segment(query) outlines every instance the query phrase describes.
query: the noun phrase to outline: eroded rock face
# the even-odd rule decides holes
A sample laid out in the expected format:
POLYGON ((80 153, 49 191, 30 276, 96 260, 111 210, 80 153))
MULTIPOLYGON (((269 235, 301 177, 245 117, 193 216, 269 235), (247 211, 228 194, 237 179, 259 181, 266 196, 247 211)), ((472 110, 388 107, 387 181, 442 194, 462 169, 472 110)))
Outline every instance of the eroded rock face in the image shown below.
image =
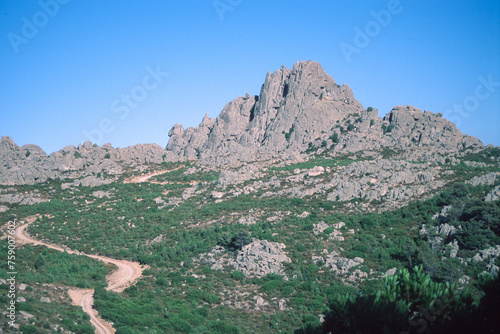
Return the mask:
POLYGON ((304 151, 309 143, 325 136, 337 122, 343 119, 348 113, 358 113, 364 110, 360 103, 354 98, 351 89, 346 85, 340 86, 315 62, 308 61, 295 64, 292 70, 282 67, 276 72, 267 74, 259 96, 242 96, 227 104, 215 120, 205 117, 199 127, 184 130, 181 125, 175 125, 169 133, 170 139, 166 149, 190 158, 195 157, 223 163, 236 159, 244 161, 255 160, 263 154, 276 155, 286 152, 297 152, 304 151))
POLYGON ((325 254, 321 256, 313 256, 312 259, 315 263, 323 262, 326 267, 330 268, 331 271, 338 274, 344 274, 348 273, 350 269, 363 263, 364 259, 357 257, 351 259, 339 256, 337 252, 333 251, 333 252, 325 254))
POLYGON ((0 203, 14 204, 25 205, 32 205, 36 204, 50 201, 50 199, 42 198, 36 190, 32 192, 22 193, 4 193, 0 192, 0 203))
POLYGON ((483 147, 482 143, 476 138, 462 134, 454 124, 443 118, 441 113, 424 112, 412 106, 397 106, 382 119, 375 108, 366 109, 355 99, 348 85, 340 86, 314 61, 303 61, 295 64, 291 70, 283 66, 276 72, 267 74, 259 95, 239 97, 227 104, 216 119, 205 117, 198 127, 185 129, 180 124, 176 124, 169 133, 170 139, 166 149, 187 158, 199 158, 208 162, 221 165, 244 161, 252 161, 277 157, 297 156, 308 149, 323 146, 333 147, 339 153, 346 153, 387 148, 403 150, 406 158, 428 160, 437 158, 436 153, 456 153, 464 149, 478 149, 483 147))
POLYGON ((408 105, 406 106, 397 106, 383 118, 383 122, 387 122, 386 134, 390 134, 383 137, 384 141, 384 146, 388 146, 401 149, 405 149, 412 146, 421 148, 425 146, 428 150, 452 153, 470 147, 483 147, 482 143, 476 138, 470 136, 464 135, 456 128, 455 124, 443 118, 441 113, 433 113, 429 111, 422 112, 420 109, 408 105))
POLYGON ((261 278, 271 273, 280 275, 284 275, 283 267, 282 263, 290 263, 291 259, 284 253, 285 245, 280 243, 254 239, 251 243, 243 247, 242 250, 238 252, 236 258, 228 263, 236 269, 243 272, 248 277, 257 277, 261 278))
MULTIPOLYGON (((156 144, 137 145, 121 149, 113 148, 109 143, 100 147, 87 142, 76 147, 68 146, 49 155, 36 145, 17 146, 10 137, 2 137, 0 144, 0 185, 32 184, 44 182, 50 179, 75 179, 98 173, 118 175, 128 168, 136 168, 144 164, 157 164, 185 159, 198 159, 206 165, 219 167, 227 171, 220 178, 220 185, 237 184, 245 181, 254 170, 240 168, 246 164, 259 162, 262 166, 284 161, 303 161, 311 152, 328 148, 334 155, 388 149, 398 151, 402 159, 445 162, 444 155, 456 155, 466 149, 476 151, 484 147, 477 138, 461 134, 455 125, 437 114, 409 106, 397 106, 383 118, 379 118, 377 109, 370 108, 366 109, 355 99, 349 86, 337 84, 316 61, 300 61, 290 69, 283 66, 273 73, 267 73, 259 95, 255 96, 246 95, 237 98, 227 104, 215 119, 206 115, 198 127, 185 128, 177 123, 168 134, 170 138, 165 150, 156 144), (231 171, 225 167, 237 167, 231 171)), ((308 176, 314 177, 328 171, 317 169, 308 171, 308 176)), ((306 196, 318 190, 297 193, 306 196)), ((349 198, 350 194, 338 193, 340 197, 349 198)), ((393 195, 397 198, 405 195, 400 192, 393 195)))
POLYGON ((485 200, 487 202, 496 201, 500 199, 500 186, 496 186, 493 190, 486 195, 485 200))
MULTIPOLYGON (((180 159, 172 152, 163 149, 157 144, 141 144, 117 149, 108 144, 99 147, 88 142, 78 146, 68 146, 58 151, 48 155, 39 147, 35 145, 27 145, 20 147, 14 143, 10 137, 4 136, 0 141, 0 184, 7 185, 33 184, 45 182, 49 179, 70 179, 100 173, 111 175, 118 175, 123 173, 125 167, 133 167, 140 164, 159 163, 166 161, 176 161, 180 159)), ((89 186, 94 186, 103 183, 89 179, 84 181, 89 186)))
POLYGON ((357 198, 361 198, 369 200, 378 200, 401 201, 421 195, 432 189, 435 189, 444 185, 444 181, 434 180, 435 176, 439 174, 439 170, 435 167, 419 164, 415 164, 404 161, 382 159, 374 161, 359 161, 351 164, 342 170, 333 177, 330 184, 333 189, 327 196, 327 200, 338 201, 348 201, 357 198))
POLYGON ((220 246, 216 246, 211 252, 201 255, 199 259, 210 265, 213 270, 222 270, 227 265, 231 266, 236 270, 242 271, 248 277, 255 277, 262 278, 271 273, 280 275, 284 275, 283 263, 290 263, 291 259, 284 253, 285 245, 281 243, 271 242, 264 240, 253 239, 251 243, 245 246, 234 255, 226 254, 224 248, 220 246))
POLYGON ((473 186, 484 185, 493 185, 498 177, 500 176, 500 173, 496 172, 491 172, 493 173, 482 174, 484 175, 474 177, 470 180, 466 181, 466 184, 469 184, 473 186))

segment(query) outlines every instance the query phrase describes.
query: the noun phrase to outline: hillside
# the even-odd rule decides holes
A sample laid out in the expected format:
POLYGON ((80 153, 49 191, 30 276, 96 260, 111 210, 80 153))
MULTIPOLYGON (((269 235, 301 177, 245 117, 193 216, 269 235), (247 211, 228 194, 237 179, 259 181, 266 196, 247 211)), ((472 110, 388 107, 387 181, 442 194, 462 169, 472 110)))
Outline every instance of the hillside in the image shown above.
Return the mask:
MULTIPOLYGON (((26 286, 18 291, 18 331, 50 333, 55 330, 78 333, 92 332, 88 318, 63 292, 71 287, 94 288, 95 308, 120 333, 312 333, 334 328, 348 332, 333 311, 352 305, 352 317, 362 301, 342 300, 343 296, 369 296, 391 284, 390 277, 406 277, 403 270, 421 266, 419 277, 429 277, 433 283, 424 283, 436 290, 457 298, 443 311, 434 311, 435 326, 450 326, 445 320, 464 312, 473 318, 488 295, 485 283, 498 276, 500 249, 500 147, 484 146, 478 139, 461 133, 454 124, 437 114, 410 106, 396 106, 382 118, 375 108, 361 106, 347 85, 339 85, 315 62, 307 61, 267 74, 259 96, 241 96, 228 103, 215 119, 206 115, 198 127, 186 128, 177 123, 167 134, 171 137, 165 149, 155 144, 142 144, 121 149, 85 143, 77 147, 69 146, 49 155, 36 145, 18 146, 6 135, 0 140, 0 217, 2 222, 34 220, 28 228, 31 237, 84 253, 134 261, 148 266, 137 283, 120 292, 106 291, 105 275, 113 268, 86 257, 28 245, 18 247, 17 281, 26 286), (470 289, 470 303, 466 301, 464 286, 470 289)), ((398 315, 404 319, 386 332, 415 332, 420 328, 411 325, 432 296, 410 317, 407 309, 398 315)), ((1 277, 7 277, 6 259, 0 266, 1 277)), ((8 248, 4 237, 1 247, 8 248)))

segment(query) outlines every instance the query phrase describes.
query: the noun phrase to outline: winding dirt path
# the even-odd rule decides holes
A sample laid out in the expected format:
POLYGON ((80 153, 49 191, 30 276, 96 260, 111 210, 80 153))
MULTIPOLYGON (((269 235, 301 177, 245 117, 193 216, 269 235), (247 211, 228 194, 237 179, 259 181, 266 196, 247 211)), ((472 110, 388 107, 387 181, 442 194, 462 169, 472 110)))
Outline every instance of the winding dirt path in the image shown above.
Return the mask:
MULTIPOLYGON (((144 269, 139 263, 123 260, 119 260, 97 255, 87 254, 37 240, 31 237, 27 234, 26 229, 30 222, 16 228, 15 236, 17 241, 21 243, 28 243, 36 245, 43 245, 49 248, 72 254, 84 255, 102 261, 107 264, 112 264, 118 267, 118 269, 106 277, 108 284, 107 291, 121 292, 135 281, 141 276, 144 269)), ((106 334, 115 333, 115 329, 110 324, 99 317, 96 310, 93 307, 93 289, 71 289, 67 292, 76 305, 80 305, 84 311, 91 317, 91 323, 95 328, 95 333, 102 334, 106 334)))
POLYGON ((135 176, 130 178, 123 181, 123 183, 127 184, 128 183, 140 183, 148 181, 151 178, 155 176, 159 175, 178 170, 184 167, 184 164, 180 166, 173 169, 163 170, 161 170, 157 171, 138 176, 135 176))

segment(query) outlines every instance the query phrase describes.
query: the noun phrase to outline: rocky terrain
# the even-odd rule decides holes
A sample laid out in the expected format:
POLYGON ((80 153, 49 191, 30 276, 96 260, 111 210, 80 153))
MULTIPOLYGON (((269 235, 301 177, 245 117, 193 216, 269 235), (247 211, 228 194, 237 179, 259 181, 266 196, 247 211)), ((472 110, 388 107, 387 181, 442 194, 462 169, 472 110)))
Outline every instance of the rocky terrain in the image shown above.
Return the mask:
MULTIPOLYGON (((397 106, 383 118, 378 117, 378 110, 370 107, 366 109, 355 99, 351 90, 346 84, 340 86, 315 61, 296 62, 292 70, 283 67, 274 73, 267 74, 259 96, 242 96, 228 103, 216 119, 205 116, 198 127, 185 129, 178 123, 168 132, 170 139, 165 149, 155 144, 141 144, 121 149, 114 149, 109 143, 99 147, 88 142, 77 147, 69 146, 49 155, 36 145, 17 146, 7 135, 0 140, 0 184, 12 185, 41 183, 50 178, 67 179, 89 176, 101 173, 107 177, 115 176, 144 164, 158 164, 188 159, 212 166, 239 166, 245 162, 254 163, 258 162, 260 167, 282 161, 300 161, 307 158, 307 153, 330 149, 334 155, 388 149, 400 151, 406 160, 444 161, 443 157, 483 148, 483 144, 478 139, 461 133, 454 124, 437 114, 410 106, 397 106)), ((86 186, 95 186, 103 183, 103 179, 93 178, 83 181, 86 186)))
POLYGON ((255 161, 274 158, 289 159, 296 159, 309 148, 328 147, 335 146, 334 153, 354 152, 387 148, 405 150, 407 159, 419 159, 437 154, 448 155, 467 149, 476 149, 484 146, 478 139, 461 133, 454 124, 442 118, 442 114, 436 114, 410 106, 397 106, 383 118, 379 118, 377 109, 370 108, 366 109, 355 99, 351 90, 347 85, 339 85, 315 62, 308 61, 295 64, 292 70, 283 67, 274 73, 268 73, 259 96, 246 96, 237 98, 226 105, 216 119, 210 118, 206 115, 198 127, 185 129, 178 123, 169 132, 170 140, 166 149, 189 159, 203 159, 219 165, 233 164, 237 161, 255 161))
MULTIPOLYGON (((97 263, 76 267, 37 246, 23 246, 23 283, 31 286, 61 284, 95 289, 96 310, 121 333, 161 332, 184 333, 284 333, 322 325, 331 298, 360 291, 369 294, 379 287, 383 278, 398 275, 398 270, 419 265, 434 280, 468 286, 481 298, 480 282, 489 275, 497 276, 500 265, 500 149, 461 132, 440 114, 408 106, 396 106, 381 118, 375 108, 361 106, 347 85, 339 85, 316 62, 305 61, 267 74, 258 97, 247 94, 228 103, 215 119, 206 115, 198 127, 185 128, 177 123, 167 134, 171 137, 165 149, 153 143, 115 149, 109 144, 98 146, 88 142, 77 147, 69 146, 49 155, 36 145, 17 146, 7 135, 0 140, 0 219, 25 221, 26 217, 38 217, 29 227, 29 234, 40 241, 83 253, 133 261, 148 266, 139 282, 117 295, 103 289, 97 263), (82 283, 82 277, 92 277, 92 284, 82 283)), ((37 331, 63 330, 78 332, 77 326, 91 326, 84 318, 72 324, 45 309, 37 290, 35 308, 23 304, 23 326, 35 326, 37 331)))

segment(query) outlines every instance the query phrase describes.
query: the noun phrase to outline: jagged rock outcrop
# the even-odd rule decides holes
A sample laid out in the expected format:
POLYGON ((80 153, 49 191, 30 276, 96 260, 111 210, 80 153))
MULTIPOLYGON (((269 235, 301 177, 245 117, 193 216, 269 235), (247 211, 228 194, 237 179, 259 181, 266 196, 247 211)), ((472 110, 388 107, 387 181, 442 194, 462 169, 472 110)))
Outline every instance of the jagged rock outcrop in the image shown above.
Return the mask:
POLYGON ((253 239, 251 243, 242 247, 242 249, 237 252, 236 256, 220 256, 225 253, 225 249, 220 246, 216 246, 211 252, 200 255, 199 259, 194 259, 203 261, 211 266, 212 270, 222 270, 227 265, 231 266, 236 270, 242 271, 248 277, 255 277, 262 278, 271 273, 280 275, 284 275, 283 263, 290 263, 291 259, 284 253, 285 245, 281 243, 271 242, 264 240, 253 239))
MULTIPOLYGON (((267 73, 259 95, 255 96, 246 95, 229 102, 215 119, 206 115, 198 127, 185 128, 177 123, 168 134, 170 139, 165 149, 155 144, 137 145, 121 149, 114 148, 109 144, 99 147, 88 142, 77 146, 68 146, 49 155, 36 145, 17 146, 10 137, 2 137, 0 144, 0 184, 8 185, 41 183, 49 179, 75 179, 99 173, 118 175, 128 168, 144 164, 154 164, 185 159, 200 159, 205 165, 223 167, 227 166, 240 168, 246 162, 260 162, 261 166, 274 164, 281 161, 301 161, 314 151, 328 149, 335 155, 371 150, 380 151, 384 149, 396 150, 404 159, 413 160, 445 162, 444 155, 457 155, 466 149, 478 150, 484 147, 477 138, 461 134, 454 124, 443 118, 440 113, 424 112, 412 106, 397 106, 383 118, 379 117, 377 109, 364 107, 357 101, 348 85, 338 85, 316 61, 300 61, 290 69, 283 66, 273 73, 267 73)), ((222 175, 219 185, 223 186, 243 182, 251 170, 236 170, 222 175)), ((322 170, 310 171, 311 176, 322 174, 322 170)))
POLYGON ((348 85, 340 86, 314 61, 304 61, 295 63, 292 70, 283 66, 276 72, 267 74, 259 95, 239 97, 227 104, 216 119, 210 118, 206 115, 198 127, 185 129, 178 123, 169 132, 170 139, 166 149, 189 159, 197 158, 221 165, 244 161, 252 161, 274 157, 286 159, 312 148, 318 148, 326 145, 339 153, 388 148, 403 150, 406 157, 425 160, 441 159, 438 153, 444 154, 457 153, 467 148, 478 149, 483 147, 482 143, 476 138, 462 134, 453 123, 443 118, 441 113, 424 112, 412 106, 397 106, 382 119, 378 115, 377 109, 370 108, 366 109, 355 99, 348 85))
MULTIPOLYGON (((68 146, 58 151, 48 155, 39 147, 35 145, 25 145, 19 148, 10 137, 5 136, 0 139, 0 184, 7 185, 33 184, 45 182, 49 179, 74 179, 99 173, 111 175, 118 175, 123 173, 125 167, 133 167, 140 164, 158 164, 164 161, 176 161, 180 158, 173 153, 165 150, 156 144, 140 144, 125 148, 113 148, 109 143, 102 146, 93 145, 89 142, 76 146, 68 146)), ((82 182, 92 186, 103 183, 94 180, 96 176, 82 182)))
POLYGON ((354 259, 350 259, 345 257, 341 257, 335 250, 330 253, 326 251, 323 255, 319 256, 312 256, 312 260, 317 264, 321 262, 328 268, 333 272, 340 274, 345 274, 352 268, 363 263, 365 260, 359 257, 355 257, 354 259))
POLYGON ((478 176, 476 176, 469 180, 465 182, 465 183, 475 187, 475 186, 482 185, 493 185, 495 182, 498 176, 500 176, 500 173, 496 172, 491 172, 493 173, 489 173, 478 176))
POLYGON ((222 163, 226 163, 236 159, 245 161, 258 160, 261 156, 304 151, 309 143, 324 137, 338 121, 342 120, 347 114, 363 112, 363 108, 347 85, 340 86, 315 62, 298 62, 291 71, 283 66, 276 72, 267 74, 259 96, 242 96, 228 103, 216 119, 211 119, 206 116, 199 127, 185 129, 180 125, 175 125, 169 133, 170 139, 166 149, 186 157, 206 159, 222 163))
POLYGON ((31 192, 19 193, 14 189, 0 189, 0 203, 14 204, 25 205, 32 205, 36 204, 50 201, 50 199, 42 198, 37 190, 31 192))
POLYGON ((486 202, 490 202, 499 200, 500 198, 500 185, 498 186, 497 186, 490 192, 486 195, 485 200, 486 202))
POLYGON ((411 147, 426 147, 429 151, 452 152, 457 152, 469 147, 482 147, 483 145, 477 138, 466 135, 462 135, 460 131, 456 128, 455 124, 443 118, 441 113, 433 113, 429 111, 422 112, 419 108, 408 106, 397 106, 382 119, 388 124, 385 130, 388 135, 383 137, 383 145, 387 147, 394 147, 402 150, 411 147))

